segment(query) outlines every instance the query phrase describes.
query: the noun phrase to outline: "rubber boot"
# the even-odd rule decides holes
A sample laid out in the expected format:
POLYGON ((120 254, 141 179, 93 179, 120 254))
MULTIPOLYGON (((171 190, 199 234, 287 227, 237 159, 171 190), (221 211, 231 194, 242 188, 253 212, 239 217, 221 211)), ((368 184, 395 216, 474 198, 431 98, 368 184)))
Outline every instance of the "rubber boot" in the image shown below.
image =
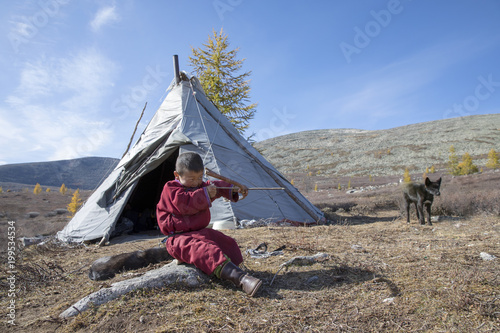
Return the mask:
POLYGON ((220 275, 221 279, 230 281, 236 286, 243 289, 247 294, 253 297, 261 285, 262 281, 249 275, 231 262, 227 262, 224 266, 221 271, 220 275))

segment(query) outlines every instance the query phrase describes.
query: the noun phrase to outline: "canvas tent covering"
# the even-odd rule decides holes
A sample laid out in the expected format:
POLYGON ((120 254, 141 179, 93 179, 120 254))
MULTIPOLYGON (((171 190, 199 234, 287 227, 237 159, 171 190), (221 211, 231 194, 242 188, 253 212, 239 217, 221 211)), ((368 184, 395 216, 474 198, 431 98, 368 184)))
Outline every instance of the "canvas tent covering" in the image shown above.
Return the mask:
POLYGON ((206 167, 219 174, 251 187, 285 187, 284 191, 251 191, 246 198, 235 204, 219 198, 211 206, 212 226, 216 229, 228 229, 235 228, 239 221, 246 219, 290 220, 306 223, 316 222, 323 217, 321 211, 314 206, 242 137, 231 123, 207 98, 198 80, 194 77, 188 79, 184 72, 181 81, 172 83, 169 93, 136 143, 64 228, 56 236, 61 240, 71 242, 79 242, 102 239, 108 240, 126 207, 136 206, 154 211, 165 182, 174 179, 175 160, 179 153, 190 151, 200 154, 206 167))

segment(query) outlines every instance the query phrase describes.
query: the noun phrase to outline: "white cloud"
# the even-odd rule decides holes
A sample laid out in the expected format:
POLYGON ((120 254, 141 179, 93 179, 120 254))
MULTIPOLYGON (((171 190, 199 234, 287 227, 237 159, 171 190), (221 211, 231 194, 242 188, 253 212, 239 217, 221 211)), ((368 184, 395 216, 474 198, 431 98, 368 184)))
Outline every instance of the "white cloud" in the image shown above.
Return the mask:
POLYGON ((117 71, 117 65, 94 49, 89 49, 65 58, 40 59, 24 64, 20 77, 20 83, 13 93, 4 100, 7 107, 0 109, 0 128, 8 129, 0 133, 0 145, 7 148, 2 153, 2 160, 29 161, 72 158, 92 155, 110 141, 113 135, 113 127, 110 121, 102 118, 99 112, 103 107, 117 71))
POLYGON ((91 29, 95 32, 99 31, 103 26, 116 22, 120 21, 120 17, 118 13, 115 6, 107 6, 109 7, 104 7, 100 9, 99 10, 96 14, 92 21, 90 23, 91 29))
POLYGON ((10 118, 14 118, 13 115, 10 116, 8 115, 13 113, 9 110, 4 110, 3 108, 0 112, 0 128, 2 129, 0 132, 0 146, 2 146, 4 153, 7 147, 11 148, 9 145, 13 138, 19 138, 15 141, 24 141, 21 135, 21 132, 18 126, 16 126, 12 119, 7 119, 10 118))
MULTIPOLYGON (((50 77, 49 68, 40 65, 40 63, 27 63, 25 67, 21 73, 20 84, 24 92, 29 94, 31 96, 43 96, 49 94, 51 87, 53 83, 53 78, 50 77)), ((27 96, 24 93, 23 96, 27 96)))

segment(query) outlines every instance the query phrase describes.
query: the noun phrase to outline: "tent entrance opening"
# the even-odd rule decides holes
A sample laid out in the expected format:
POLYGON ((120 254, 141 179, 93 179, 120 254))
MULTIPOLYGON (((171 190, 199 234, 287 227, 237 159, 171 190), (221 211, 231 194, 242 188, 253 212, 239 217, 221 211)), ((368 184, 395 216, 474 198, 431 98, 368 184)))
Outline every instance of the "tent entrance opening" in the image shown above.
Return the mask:
POLYGON ((127 233, 135 233, 150 230, 158 230, 156 218, 156 206, 159 201, 165 183, 174 179, 175 163, 179 153, 179 149, 176 149, 162 164, 152 171, 142 177, 133 192, 118 222, 128 224, 127 233))

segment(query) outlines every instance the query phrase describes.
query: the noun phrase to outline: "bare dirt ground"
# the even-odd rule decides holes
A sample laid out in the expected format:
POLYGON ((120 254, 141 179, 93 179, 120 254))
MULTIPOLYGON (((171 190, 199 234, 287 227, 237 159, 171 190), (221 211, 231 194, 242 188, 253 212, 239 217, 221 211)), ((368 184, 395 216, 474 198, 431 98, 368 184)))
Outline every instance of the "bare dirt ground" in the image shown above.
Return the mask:
MULTIPOLYGON (((115 282, 139 275, 162 264, 120 274, 111 280, 96 282, 87 277, 88 268, 93 261, 104 256, 157 246, 160 238, 96 248, 94 244, 65 247, 52 243, 17 250, 15 258, 15 297, 8 296, 10 286, 5 245, 2 245, 2 256, 0 314, 2 332, 259 332, 500 332, 500 233, 499 190, 491 184, 497 182, 500 172, 468 177, 445 178, 442 197, 436 199, 434 212, 442 217, 431 226, 417 224, 414 215, 408 225, 399 208, 399 192, 390 179, 377 182, 351 178, 351 186, 359 190, 370 185, 374 188, 349 194, 336 189, 337 180, 315 179, 320 185, 317 192, 307 177, 296 175, 296 184, 310 200, 324 211, 332 224, 308 227, 267 227, 223 231, 236 239, 243 253, 265 242, 270 250, 285 246, 283 255, 260 259, 254 259, 245 254, 245 267, 255 276, 263 280, 264 284, 256 297, 250 298, 229 283, 213 279, 209 283, 195 289, 175 286, 154 290, 138 290, 69 319, 59 319, 59 314, 83 297, 115 282), (328 261, 304 267, 290 267, 287 271, 282 270, 270 284, 280 265, 295 256, 312 255, 320 252, 329 254, 328 261), (466 188, 468 196, 462 202, 472 202, 482 195, 489 204, 476 211, 471 207, 462 211, 451 204, 458 200, 454 193, 465 193, 466 188), (11 300, 15 300, 15 327, 8 323, 11 300), (491 260, 483 259, 485 253, 498 258, 491 260)), ((48 213, 69 203, 71 195, 62 196, 57 191, 38 197, 27 191, 0 194, 1 232, 4 240, 9 220, 16 220, 17 237, 54 232, 64 225, 62 216, 43 217, 48 213), (33 211, 41 212, 37 218, 27 218, 26 214, 33 211)))
MULTIPOLYGON (((60 230, 66 225, 69 220, 70 213, 66 211, 68 205, 71 201, 74 191, 69 189, 64 195, 60 193, 58 188, 51 188, 51 192, 46 192, 47 187, 43 187, 43 191, 36 196, 33 192, 33 186, 26 185, 22 187, 12 187, 18 189, 9 191, 10 187, 2 186, 3 191, 0 195, 0 231, 3 238, 6 233, 7 221, 16 221, 16 236, 21 237, 30 237, 42 235, 50 235, 60 230)), ((86 200, 92 191, 80 191, 80 196, 82 200, 86 200)))

